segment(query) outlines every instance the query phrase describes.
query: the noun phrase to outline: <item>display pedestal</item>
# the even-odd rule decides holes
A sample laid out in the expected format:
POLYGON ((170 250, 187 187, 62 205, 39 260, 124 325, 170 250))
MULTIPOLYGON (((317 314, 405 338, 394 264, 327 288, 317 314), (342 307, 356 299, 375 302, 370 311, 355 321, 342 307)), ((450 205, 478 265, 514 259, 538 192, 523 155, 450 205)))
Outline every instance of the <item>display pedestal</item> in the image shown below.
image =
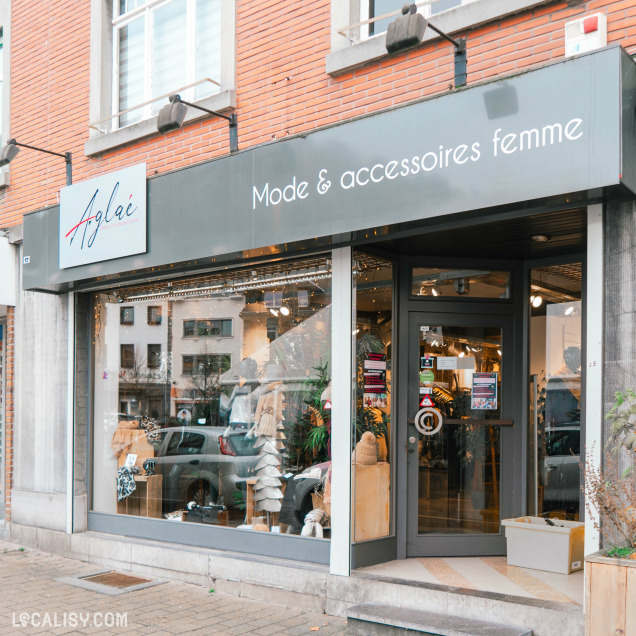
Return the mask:
POLYGON ((131 515, 156 518, 162 518, 162 475, 151 475, 147 476, 139 475, 135 475, 134 480, 136 484, 136 489, 131 495, 122 501, 117 501, 117 513, 131 515))
POLYGON ((390 465, 384 461, 373 465, 362 465, 356 464, 352 465, 354 502, 352 524, 354 528, 354 542, 388 536, 389 532, 390 508, 390 465))

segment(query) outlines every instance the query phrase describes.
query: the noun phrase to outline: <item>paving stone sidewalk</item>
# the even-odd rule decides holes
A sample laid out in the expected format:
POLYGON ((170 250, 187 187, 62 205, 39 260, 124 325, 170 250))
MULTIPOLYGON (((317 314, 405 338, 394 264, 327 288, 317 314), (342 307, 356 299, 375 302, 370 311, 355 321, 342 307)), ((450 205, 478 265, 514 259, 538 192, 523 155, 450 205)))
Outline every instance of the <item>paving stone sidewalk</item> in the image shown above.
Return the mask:
POLYGON ((29 634, 151 634, 155 636, 223 634, 230 635, 265 635, 288 636, 345 634, 347 625, 344 619, 290 607, 255 601, 210 591, 199 586, 171 581, 152 587, 115 596, 110 596, 56 581, 61 577, 82 576, 109 569, 98 564, 91 564, 14 545, 0 541, 0 634, 14 634, 18 636, 29 634), (127 626, 105 626, 114 623, 117 614, 126 616, 127 626))

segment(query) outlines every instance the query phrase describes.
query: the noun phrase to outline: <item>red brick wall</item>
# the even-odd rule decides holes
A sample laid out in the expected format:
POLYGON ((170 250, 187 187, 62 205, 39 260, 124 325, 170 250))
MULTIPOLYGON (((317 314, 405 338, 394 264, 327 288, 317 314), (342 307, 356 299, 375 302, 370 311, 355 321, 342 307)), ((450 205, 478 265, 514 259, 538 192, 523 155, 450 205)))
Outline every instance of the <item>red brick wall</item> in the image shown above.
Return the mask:
POLYGON ((11 498, 13 459, 13 434, 14 410, 14 307, 7 307, 7 330, 5 343, 5 416, 4 429, 5 451, 5 474, 4 478, 5 500, 5 520, 11 521, 11 498))
MULTIPOLYGON (((449 90, 453 76, 452 45, 439 41, 332 79, 324 71, 330 41, 330 1, 300 3, 289 0, 237 0, 237 90, 240 149, 449 90)), ((83 148, 88 135, 90 3, 62 0, 38 3, 27 0, 12 0, 11 85, 11 135, 24 142, 54 150, 73 152, 75 181, 146 160, 149 177, 228 153, 228 132, 225 120, 211 118, 167 135, 153 137, 107 153, 98 158, 85 158, 83 148)), ((598 0, 569 5, 562 1, 468 32, 468 84, 544 64, 564 56, 564 22, 600 10, 608 15, 608 42, 619 42, 628 49, 636 47, 636 0, 598 0)), ((59 189, 65 184, 64 160, 24 149, 11 166, 11 187, 0 194, 0 227, 20 223, 23 213, 57 203, 59 189)))

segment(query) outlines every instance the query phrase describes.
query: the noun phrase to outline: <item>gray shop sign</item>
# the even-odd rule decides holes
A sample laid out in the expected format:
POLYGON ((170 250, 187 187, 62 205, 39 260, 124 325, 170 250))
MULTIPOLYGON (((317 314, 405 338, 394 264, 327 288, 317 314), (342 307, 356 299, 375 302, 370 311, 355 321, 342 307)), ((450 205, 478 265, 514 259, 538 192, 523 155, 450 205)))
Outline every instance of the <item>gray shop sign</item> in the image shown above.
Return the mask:
POLYGON ((25 217, 24 255, 31 258, 24 266, 24 288, 35 288, 198 259, 427 218, 623 184, 636 193, 634 98, 636 91, 636 65, 623 50, 616 46, 507 79, 474 87, 284 141, 268 144, 236 155, 148 180, 148 253, 64 270, 58 270, 58 210, 54 207, 25 217))

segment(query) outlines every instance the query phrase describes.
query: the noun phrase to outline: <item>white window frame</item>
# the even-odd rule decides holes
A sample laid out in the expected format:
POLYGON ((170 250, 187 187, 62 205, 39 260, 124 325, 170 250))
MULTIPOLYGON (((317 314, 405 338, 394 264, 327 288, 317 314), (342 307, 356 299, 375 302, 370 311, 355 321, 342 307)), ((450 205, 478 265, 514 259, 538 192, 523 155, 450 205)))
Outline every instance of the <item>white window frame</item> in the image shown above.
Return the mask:
MULTIPOLYGON (((2 123, 2 143, 6 143, 6 140, 10 138, 10 69, 11 7, 10 0, 0 0, 0 26, 3 32, 2 45, 3 50, 2 61, 2 102, 0 106, 0 115, 2 123)), ((8 165, 0 169, 0 189, 10 185, 10 166, 8 165)))
MULTIPOLYGON (((118 68, 118 41, 113 36, 113 11, 118 4, 117 0, 91 0, 90 93, 89 138, 85 145, 85 154, 90 157, 158 133, 156 129, 157 116, 149 116, 136 123, 119 128, 112 125, 111 121, 118 123, 118 85, 114 69, 118 68)), ((213 78, 221 84, 219 92, 194 102, 208 109, 219 113, 236 108, 235 81, 236 37, 236 0, 221 0, 221 64, 220 79, 213 78)), ((115 24, 120 26, 152 7, 165 3, 166 0, 151 0, 143 7, 132 11, 116 20, 115 24)), ((186 116, 186 122, 209 117, 206 113, 190 108, 186 116)), ((146 38, 146 47, 150 46, 150 38, 146 38)), ((145 81, 150 81, 148 72, 145 81)), ((175 91, 183 87, 174 87, 175 91)))
MULTIPOLYGON (((349 32, 347 38, 340 33, 346 28, 360 23, 365 10, 368 20, 368 0, 331 0, 331 50, 326 59, 326 72, 334 77, 389 56, 386 50, 386 32, 370 37, 364 35, 364 26, 349 32)), ((463 0, 462 5, 435 15, 434 23, 437 28, 450 35, 458 36, 465 35, 467 30, 499 20, 507 16, 545 4, 551 0, 476 0, 467 2, 463 0)), ((441 38, 431 29, 427 29, 424 36, 423 44, 441 38)), ((470 53, 468 59, 468 70, 470 73, 470 53)))

